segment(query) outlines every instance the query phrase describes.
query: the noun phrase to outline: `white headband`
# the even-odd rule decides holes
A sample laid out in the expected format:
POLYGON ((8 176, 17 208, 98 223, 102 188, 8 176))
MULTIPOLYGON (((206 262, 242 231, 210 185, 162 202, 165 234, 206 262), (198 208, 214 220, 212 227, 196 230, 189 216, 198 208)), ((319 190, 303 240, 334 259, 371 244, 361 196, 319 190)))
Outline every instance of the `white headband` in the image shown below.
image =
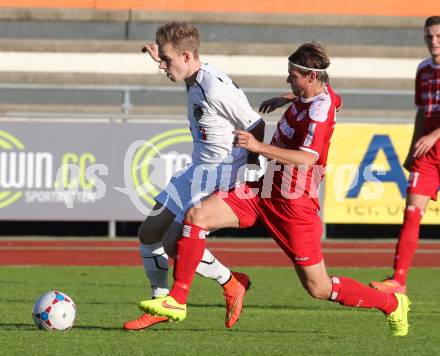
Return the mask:
POLYGON ((290 61, 289 60, 289 64, 291 64, 291 65, 299 68, 305 70, 309 71, 324 72, 327 70, 325 69, 321 69, 311 68, 299 65, 299 64, 294 63, 290 61))

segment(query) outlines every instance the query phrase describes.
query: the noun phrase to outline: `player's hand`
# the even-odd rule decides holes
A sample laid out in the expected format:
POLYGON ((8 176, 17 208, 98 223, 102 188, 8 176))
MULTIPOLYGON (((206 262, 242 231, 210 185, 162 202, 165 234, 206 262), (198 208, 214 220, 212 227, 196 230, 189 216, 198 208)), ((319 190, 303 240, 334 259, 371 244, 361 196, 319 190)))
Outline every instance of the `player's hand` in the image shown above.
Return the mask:
POLYGON ((155 43, 148 43, 143 46, 142 51, 144 53, 148 53, 154 61, 161 63, 161 60, 159 56, 158 45, 155 43))
POLYGON ((278 96, 280 97, 276 97, 263 101, 259 107, 259 111, 263 113, 269 113, 280 107, 281 107, 291 102, 292 102, 292 98, 290 98, 283 96, 278 96))
POLYGON ((436 142, 437 140, 438 139, 434 136, 429 134, 424 136, 423 136, 415 143, 413 157, 416 158, 420 157, 426 154, 432 147, 436 142))
POLYGON ((238 131, 234 131, 235 136, 234 145, 236 147, 241 147, 246 149, 251 152, 256 152, 258 153, 260 142, 257 140, 255 138, 252 134, 246 131, 242 130, 236 130, 238 131))

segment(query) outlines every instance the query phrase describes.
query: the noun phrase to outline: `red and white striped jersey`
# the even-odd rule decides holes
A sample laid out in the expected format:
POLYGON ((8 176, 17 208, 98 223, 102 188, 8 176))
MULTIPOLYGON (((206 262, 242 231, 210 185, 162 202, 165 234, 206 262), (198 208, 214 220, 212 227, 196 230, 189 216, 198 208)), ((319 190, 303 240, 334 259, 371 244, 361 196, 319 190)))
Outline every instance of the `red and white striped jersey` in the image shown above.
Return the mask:
POLYGON ((424 110, 425 120, 424 130, 425 134, 431 132, 440 126, 440 66, 433 63, 431 57, 421 62, 418 67, 416 76, 415 87, 415 102, 416 106, 424 110))
POLYGON ((326 92, 308 99, 300 98, 296 98, 292 105, 286 111, 279 122, 271 142, 272 145, 282 148, 307 151, 316 154, 318 159, 316 164, 325 165, 326 163, 330 140, 335 123, 335 110, 341 106, 341 98, 335 94, 330 86, 326 86, 326 92))
POLYGON ((270 144, 285 149, 308 151, 316 155, 318 159, 314 166, 307 170, 296 167, 283 166, 283 172, 275 172, 272 189, 272 197, 281 195, 285 198, 286 193, 282 191, 286 185, 286 178, 290 183, 290 193, 299 193, 291 195, 293 204, 312 206, 319 209, 318 190, 325 170, 330 142, 335 127, 336 111, 342 104, 341 97, 334 93, 331 87, 327 86, 326 91, 318 96, 306 99, 298 97, 286 111, 279 122, 270 144))

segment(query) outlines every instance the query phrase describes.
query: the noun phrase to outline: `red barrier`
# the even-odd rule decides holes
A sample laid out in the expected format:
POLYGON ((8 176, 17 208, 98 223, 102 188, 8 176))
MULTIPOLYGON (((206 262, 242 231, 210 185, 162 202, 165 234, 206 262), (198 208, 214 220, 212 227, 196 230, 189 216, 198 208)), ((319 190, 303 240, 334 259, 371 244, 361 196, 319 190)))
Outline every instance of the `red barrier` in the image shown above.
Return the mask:
MULTIPOLYGON (((138 249, 138 242, 134 240, 34 240, 19 239, 15 240, 0 240, 0 265, 91 265, 114 266, 118 265, 131 266, 141 265, 138 249)), ((291 262, 275 243, 271 240, 248 239, 220 240, 208 240, 208 247, 222 262, 230 266, 291 266, 291 262)), ((393 261, 394 243, 390 242, 333 242, 329 241, 322 244, 327 267, 391 267, 393 261)), ((414 258, 413 267, 440 267, 440 243, 436 242, 421 243, 414 258)))

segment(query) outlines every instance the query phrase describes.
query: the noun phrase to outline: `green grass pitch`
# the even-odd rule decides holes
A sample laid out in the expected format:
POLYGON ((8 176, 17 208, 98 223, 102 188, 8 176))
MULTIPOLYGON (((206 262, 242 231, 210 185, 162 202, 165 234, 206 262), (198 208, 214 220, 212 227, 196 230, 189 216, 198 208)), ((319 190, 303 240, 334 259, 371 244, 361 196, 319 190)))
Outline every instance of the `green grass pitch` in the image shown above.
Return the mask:
MULTIPOLYGON (((224 327, 224 307, 222 291, 215 282, 196 277, 189 301, 187 319, 183 322, 163 323, 141 332, 126 332, 120 329, 123 322, 140 314, 136 304, 140 299, 149 299, 149 291, 142 268, 120 267, 0 267, 0 355, 233 355, 440 355, 440 349, 440 271, 436 269, 413 269, 410 273, 409 296, 412 301, 412 310, 410 314, 410 334, 403 338, 390 337, 383 314, 376 310, 350 309, 331 302, 314 300, 302 289, 292 269, 286 268, 243 268, 251 277, 253 284, 245 300, 245 306, 239 322, 230 331, 224 327), (78 312, 74 328, 66 333, 47 332, 36 329, 32 323, 31 311, 34 301, 43 293, 53 289, 63 291, 72 297, 76 303, 78 312)), ((330 269, 331 274, 350 276, 366 283, 384 276, 390 270, 378 269, 351 269, 330 269)))

